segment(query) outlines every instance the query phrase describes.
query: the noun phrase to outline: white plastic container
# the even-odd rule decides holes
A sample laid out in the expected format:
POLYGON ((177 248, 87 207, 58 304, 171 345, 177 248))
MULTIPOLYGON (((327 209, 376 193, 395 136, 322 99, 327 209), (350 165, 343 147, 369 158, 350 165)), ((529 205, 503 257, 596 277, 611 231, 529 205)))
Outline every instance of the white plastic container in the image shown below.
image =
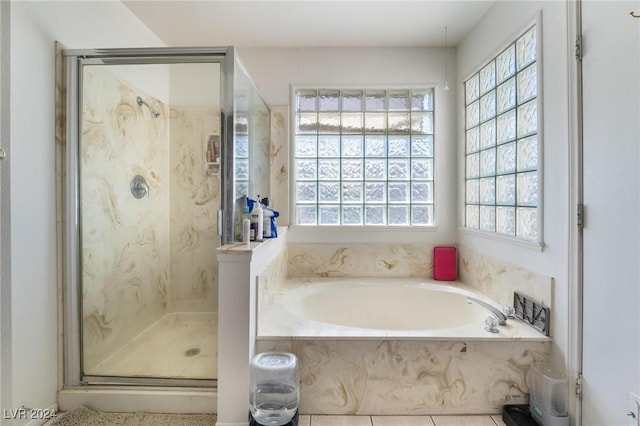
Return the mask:
POLYGON ((568 403, 568 380, 564 374, 555 371, 547 364, 541 363, 539 364, 534 364, 530 371, 529 382, 530 380, 530 409, 531 415, 538 424, 545 426, 569 426, 569 421, 567 405, 568 403))
POLYGON ((297 357, 290 353, 266 352, 258 354, 252 358, 250 365, 250 411, 253 418, 258 424, 268 426, 281 426, 291 422, 298 408, 299 402, 299 385, 298 362, 297 357))

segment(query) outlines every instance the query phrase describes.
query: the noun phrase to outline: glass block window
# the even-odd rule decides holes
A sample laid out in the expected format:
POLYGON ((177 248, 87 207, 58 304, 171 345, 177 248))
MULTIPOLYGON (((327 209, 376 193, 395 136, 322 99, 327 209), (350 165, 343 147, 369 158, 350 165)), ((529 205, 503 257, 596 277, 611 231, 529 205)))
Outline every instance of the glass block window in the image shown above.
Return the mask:
POLYGON ((295 147, 294 188, 296 224, 301 225, 393 225, 400 226, 419 225, 434 226, 434 111, 433 88, 416 90, 375 90, 295 89, 295 147))
POLYGON ((466 161, 465 182, 465 227, 538 242, 538 199, 539 193, 538 170, 538 75, 536 26, 528 30, 465 82, 465 157, 466 161))

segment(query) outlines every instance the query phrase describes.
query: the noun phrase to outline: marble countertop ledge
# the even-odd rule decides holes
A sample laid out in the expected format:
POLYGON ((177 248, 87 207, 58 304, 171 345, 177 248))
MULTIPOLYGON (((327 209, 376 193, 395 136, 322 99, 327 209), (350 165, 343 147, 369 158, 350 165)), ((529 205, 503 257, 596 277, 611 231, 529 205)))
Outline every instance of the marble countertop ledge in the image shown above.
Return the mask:
POLYGON ((221 246, 215 250, 219 253, 225 253, 229 254, 238 253, 252 253, 264 247, 266 247, 272 242, 284 237, 287 231, 287 227, 278 227, 278 238, 267 238, 262 241, 252 241, 248 244, 241 242, 234 242, 221 246))

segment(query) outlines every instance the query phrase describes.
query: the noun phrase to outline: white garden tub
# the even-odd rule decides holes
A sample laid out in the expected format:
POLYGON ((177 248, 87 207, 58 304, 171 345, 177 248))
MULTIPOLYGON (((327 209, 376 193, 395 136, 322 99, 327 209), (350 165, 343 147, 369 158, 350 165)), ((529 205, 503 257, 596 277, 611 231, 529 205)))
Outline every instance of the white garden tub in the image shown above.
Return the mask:
POLYGON ((491 312, 475 303, 468 303, 467 297, 477 298, 491 304, 501 311, 500 306, 490 299, 476 292, 472 288, 461 283, 446 283, 423 279, 409 278, 342 278, 338 279, 291 279, 272 294, 262 292, 258 322, 258 338, 306 338, 311 337, 332 339, 337 338, 430 338, 444 340, 480 340, 489 339, 518 340, 523 339, 544 341, 548 339, 519 320, 509 320, 505 326, 498 326, 499 333, 490 333, 484 329, 484 320, 491 312))

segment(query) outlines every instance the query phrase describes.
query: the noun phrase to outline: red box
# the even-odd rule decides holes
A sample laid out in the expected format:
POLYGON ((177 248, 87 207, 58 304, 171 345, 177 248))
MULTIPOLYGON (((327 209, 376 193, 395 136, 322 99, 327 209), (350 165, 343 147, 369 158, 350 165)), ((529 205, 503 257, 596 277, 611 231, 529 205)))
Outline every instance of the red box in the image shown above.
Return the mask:
POLYGON ((457 278, 457 249, 454 247, 434 247, 433 259, 434 271, 434 280, 443 281, 455 281, 457 278))

